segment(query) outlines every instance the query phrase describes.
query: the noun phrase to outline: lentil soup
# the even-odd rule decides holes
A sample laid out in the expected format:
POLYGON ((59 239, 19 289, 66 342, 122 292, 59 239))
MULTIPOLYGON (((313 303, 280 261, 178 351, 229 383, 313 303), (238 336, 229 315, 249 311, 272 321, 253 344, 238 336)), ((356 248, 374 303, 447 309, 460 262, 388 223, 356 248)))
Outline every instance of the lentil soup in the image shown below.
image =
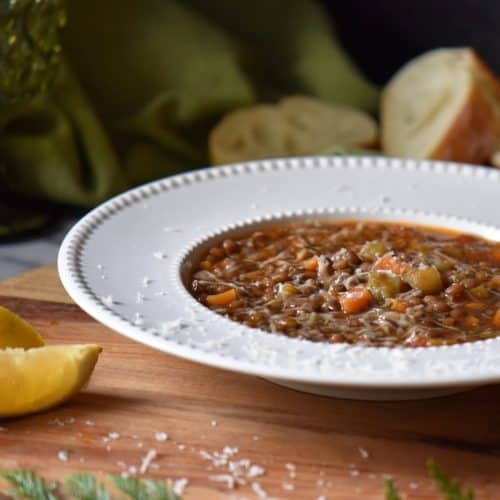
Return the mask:
POLYGON ((450 345, 500 336, 500 243, 474 236, 426 226, 413 226, 390 222, 317 220, 278 224, 231 239, 224 240, 207 250, 189 278, 190 291, 197 300, 217 313, 248 326, 289 336, 330 343, 344 342, 367 346, 405 346, 412 347, 450 345))

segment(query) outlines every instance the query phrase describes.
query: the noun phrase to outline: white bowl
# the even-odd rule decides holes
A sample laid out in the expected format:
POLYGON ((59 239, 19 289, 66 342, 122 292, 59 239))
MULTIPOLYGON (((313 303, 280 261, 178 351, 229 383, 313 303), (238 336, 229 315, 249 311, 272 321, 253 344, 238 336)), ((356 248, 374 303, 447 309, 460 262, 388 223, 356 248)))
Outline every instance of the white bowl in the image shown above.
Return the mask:
POLYGON ((500 338, 452 346, 417 348, 379 348, 318 343, 281 336, 246 327, 214 313, 197 302, 185 288, 191 264, 205 247, 223 234, 268 224, 276 219, 307 218, 396 220, 447 227, 500 240, 496 208, 500 184, 499 171, 476 166, 375 157, 308 157, 253 162, 201 170, 161 180, 127 192, 105 203, 84 217, 68 234, 61 247, 58 264, 62 282, 70 295, 88 313, 107 326, 133 339, 168 353, 220 368, 264 377, 292 388, 325 395, 366 399, 408 399, 434 396, 500 381, 500 338))

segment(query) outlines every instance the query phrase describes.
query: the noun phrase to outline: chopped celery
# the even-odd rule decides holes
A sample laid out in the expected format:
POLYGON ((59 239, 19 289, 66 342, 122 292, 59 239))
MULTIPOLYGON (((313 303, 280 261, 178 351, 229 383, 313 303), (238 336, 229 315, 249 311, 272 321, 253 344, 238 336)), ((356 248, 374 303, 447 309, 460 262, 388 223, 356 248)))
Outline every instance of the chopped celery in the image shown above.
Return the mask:
POLYGON ((452 269, 454 265, 450 261, 445 259, 437 258, 434 262, 435 267, 440 271, 447 271, 452 269))
POLYGON ((475 298, 479 299, 483 299, 488 298, 489 294, 489 292, 487 288, 483 285, 478 285, 480 286, 475 287, 470 290, 470 292, 475 298))
POLYGON ((372 295, 379 301, 392 297, 402 291, 403 287, 403 282, 399 276, 385 271, 373 271, 368 274, 368 287, 372 295))
POLYGON ((427 294, 439 293, 443 287, 441 276, 437 268, 433 265, 428 265, 406 274, 405 279, 412 288, 418 289, 427 294))
POLYGON ((466 274, 462 272, 458 272, 450 276, 450 281, 453 283, 458 283, 466 278, 467 276, 466 274))
POLYGON ((372 261, 376 259, 376 257, 383 254, 387 252, 388 250, 384 243, 379 240, 373 240, 365 243, 360 251, 360 255, 364 260, 368 260, 372 261))
POLYGON ((500 331, 487 329, 488 330, 484 330, 478 334, 482 338, 494 338, 499 336, 500 335, 500 331))

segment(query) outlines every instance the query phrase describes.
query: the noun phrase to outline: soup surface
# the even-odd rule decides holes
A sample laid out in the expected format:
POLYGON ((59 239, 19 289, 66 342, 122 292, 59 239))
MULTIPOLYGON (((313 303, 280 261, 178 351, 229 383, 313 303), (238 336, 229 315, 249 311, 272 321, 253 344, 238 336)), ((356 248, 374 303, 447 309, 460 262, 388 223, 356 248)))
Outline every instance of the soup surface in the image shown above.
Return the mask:
POLYGON ((368 346, 432 346, 461 343, 500 336, 500 244, 467 234, 454 233, 436 228, 380 222, 343 222, 317 220, 281 224, 250 233, 234 239, 227 239, 212 247, 200 261, 191 278, 191 292, 197 300, 217 313, 248 326, 289 336, 331 343, 343 342, 368 346))

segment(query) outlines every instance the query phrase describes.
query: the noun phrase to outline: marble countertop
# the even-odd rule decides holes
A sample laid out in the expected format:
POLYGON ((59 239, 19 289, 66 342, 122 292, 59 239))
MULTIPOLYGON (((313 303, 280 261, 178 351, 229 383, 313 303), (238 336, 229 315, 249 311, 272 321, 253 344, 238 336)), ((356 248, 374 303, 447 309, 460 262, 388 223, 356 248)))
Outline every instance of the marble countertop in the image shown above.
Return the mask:
POLYGON ((42 266, 56 261, 59 247, 65 235, 70 228, 78 219, 78 216, 73 218, 66 218, 60 221, 56 224, 30 237, 23 237, 18 240, 0 243, 0 280, 19 273, 24 272, 30 269, 42 266))

